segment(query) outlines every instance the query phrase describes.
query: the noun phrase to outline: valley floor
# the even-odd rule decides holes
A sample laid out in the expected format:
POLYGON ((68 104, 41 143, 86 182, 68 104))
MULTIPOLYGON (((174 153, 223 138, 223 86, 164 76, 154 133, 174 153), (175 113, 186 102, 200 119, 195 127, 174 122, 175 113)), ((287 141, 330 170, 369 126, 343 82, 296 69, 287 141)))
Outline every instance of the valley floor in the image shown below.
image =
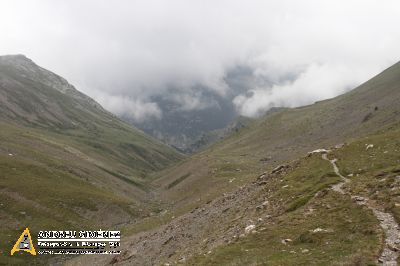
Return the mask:
POLYGON ((140 230, 123 241, 124 253, 114 257, 79 257, 67 263, 71 265, 103 264, 140 265, 172 265, 176 264, 199 265, 373 265, 396 265, 399 253, 400 189, 400 131, 397 127, 354 141, 326 154, 314 153, 268 172, 262 174, 252 182, 179 216, 163 220, 158 217, 148 218, 147 223, 155 223, 146 230, 140 230))

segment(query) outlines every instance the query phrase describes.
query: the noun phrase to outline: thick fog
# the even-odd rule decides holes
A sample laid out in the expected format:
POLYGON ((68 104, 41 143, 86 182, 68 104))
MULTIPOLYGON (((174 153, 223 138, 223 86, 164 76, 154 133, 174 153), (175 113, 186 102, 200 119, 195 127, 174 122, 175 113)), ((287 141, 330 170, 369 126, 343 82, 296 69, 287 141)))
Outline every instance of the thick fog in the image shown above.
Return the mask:
POLYGON ((328 0, 324 1, 312 0, 241 1, 227 0, 145 0, 141 1, 69 0, 60 1, 44 0, 33 1, 5 0, 0 2, 0 54, 25 54, 40 65, 65 77, 79 89, 93 97, 109 110, 119 115, 130 116, 133 120, 142 121, 150 117, 161 118, 163 112, 155 99, 161 96, 177 103, 182 111, 206 108, 216 103, 203 95, 217 95, 233 102, 239 113, 248 116, 257 116, 272 106, 299 106, 337 95, 363 82, 400 59, 400 2, 387 0, 328 0))

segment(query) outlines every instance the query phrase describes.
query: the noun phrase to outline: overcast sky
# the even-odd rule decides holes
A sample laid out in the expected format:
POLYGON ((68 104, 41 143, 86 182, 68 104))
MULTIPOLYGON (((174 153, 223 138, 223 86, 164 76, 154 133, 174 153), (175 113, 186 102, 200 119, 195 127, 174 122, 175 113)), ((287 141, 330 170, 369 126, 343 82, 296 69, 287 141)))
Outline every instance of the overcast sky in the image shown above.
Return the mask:
POLYGON ((223 96, 228 94, 231 89, 226 82, 227 73, 236 67, 243 66, 252 70, 252 77, 270 80, 274 85, 253 86, 246 88, 253 93, 243 93, 234 97, 233 101, 241 114, 252 116, 259 114, 271 106, 297 106, 337 95, 368 79, 400 59, 400 1, 380 0, 278 0, 274 1, 230 0, 119 0, 115 1, 95 0, 1 0, 0 5, 0 54, 24 54, 40 65, 65 77, 80 90, 93 97, 110 110, 118 114, 129 114, 139 120, 151 116, 162 117, 162 112, 156 104, 150 100, 151 96, 164 93, 171 88, 178 88, 183 97, 177 97, 188 106, 199 107, 196 90, 205 89, 223 96))

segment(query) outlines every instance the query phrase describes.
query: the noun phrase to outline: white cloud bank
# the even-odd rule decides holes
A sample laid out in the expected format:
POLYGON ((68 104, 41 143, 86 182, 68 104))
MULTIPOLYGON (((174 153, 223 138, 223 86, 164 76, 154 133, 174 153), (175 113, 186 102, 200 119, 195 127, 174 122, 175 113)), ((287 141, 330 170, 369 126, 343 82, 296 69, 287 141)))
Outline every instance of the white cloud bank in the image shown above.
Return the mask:
POLYGON ((255 88, 250 90, 250 96, 240 95, 234 98, 234 102, 242 115, 253 117, 261 114, 272 107, 295 107, 309 104, 318 100, 331 98, 354 87, 367 78, 368 76, 367 72, 359 73, 351 68, 343 65, 331 65, 326 63, 324 64, 310 64, 295 80, 265 88, 255 88))
POLYGON ((234 103, 242 114, 252 116, 259 114, 271 106, 298 106, 336 95, 362 82, 400 59, 400 2, 393 0, 301 0, 216 0, 144 0, 132 1, 80 0, 42 1, 18 0, 5 0, 0 2, 0 54, 23 53, 41 65, 62 75, 113 112, 120 114, 130 114, 134 119, 141 120, 151 117, 161 117, 161 110, 151 100, 151 96, 163 94, 170 88, 178 88, 183 109, 200 107, 195 90, 209 90, 223 96, 228 94, 231 89, 225 79, 229 70, 237 66, 251 67, 255 79, 260 78, 272 81, 276 85, 251 87, 247 88, 253 92, 235 96, 234 103), (288 75, 294 78, 285 79, 288 75))
POLYGON ((122 116, 131 118, 138 122, 143 122, 144 119, 149 118, 154 118, 161 119, 162 113, 157 104, 149 102, 144 102, 140 100, 136 99, 130 99, 129 97, 125 96, 110 95, 99 92, 94 96, 98 101, 102 103, 103 107, 111 111, 118 116, 122 116))

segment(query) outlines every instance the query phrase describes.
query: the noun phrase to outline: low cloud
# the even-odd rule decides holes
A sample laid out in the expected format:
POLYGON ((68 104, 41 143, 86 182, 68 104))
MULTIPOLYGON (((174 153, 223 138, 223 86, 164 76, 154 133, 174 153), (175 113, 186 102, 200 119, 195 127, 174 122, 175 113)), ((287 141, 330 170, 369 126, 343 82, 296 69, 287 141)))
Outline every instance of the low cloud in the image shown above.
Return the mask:
POLYGON ((212 91, 202 88, 193 88, 191 89, 188 88, 184 89, 175 90, 177 89, 170 90, 163 95, 163 99, 173 103, 177 106, 178 111, 190 111, 203 110, 209 108, 216 107, 220 106, 214 97, 220 96, 219 92, 212 91))
POLYGON ((311 64, 293 80, 285 81, 272 86, 252 89, 246 95, 242 94, 235 97, 233 101, 241 114, 252 117, 260 115, 272 107, 295 107, 309 104, 319 100, 331 98, 348 90, 355 87, 371 76, 377 69, 372 67, 370 71, 358 71, 350 66, 341 65, 319 64, 311 64))
POLYGON ((272 106, 297 106, 337 95, 362 82, 400 59, 400 36, 398 32, 400 3, 396 0, 348 0, 344 1, 294 0, 225 0, 215 1, 193 0, 152 0, 140 1, 72 0, 50 1, 8 0, 0 2, 0 30, 2 37, 0 44, 0 54, 24 53, 39 64, 65 77, 72 83, 116 114, 128 115, 138 121, 152 117, 161 117, 162 113, 154 98, 167 96, 176 99, 182 110, 205 108, 204 93, 232 100, 242 115, 256 116, 272 106), (248 75, 237 83, 240 88, 232 88, 232 70, 244 67, 248 75))
POLYGON ((162 113, 156 102, 144 102, 140 100, 136 99, 131 99, 126 96, 120 96, 110 95, 102 93, 97 93, 95 99, 105 108, 118 116, 125 117, 135 120, 137 122, 142 122, 150 118, 154 119, 161 119, 162 113))

